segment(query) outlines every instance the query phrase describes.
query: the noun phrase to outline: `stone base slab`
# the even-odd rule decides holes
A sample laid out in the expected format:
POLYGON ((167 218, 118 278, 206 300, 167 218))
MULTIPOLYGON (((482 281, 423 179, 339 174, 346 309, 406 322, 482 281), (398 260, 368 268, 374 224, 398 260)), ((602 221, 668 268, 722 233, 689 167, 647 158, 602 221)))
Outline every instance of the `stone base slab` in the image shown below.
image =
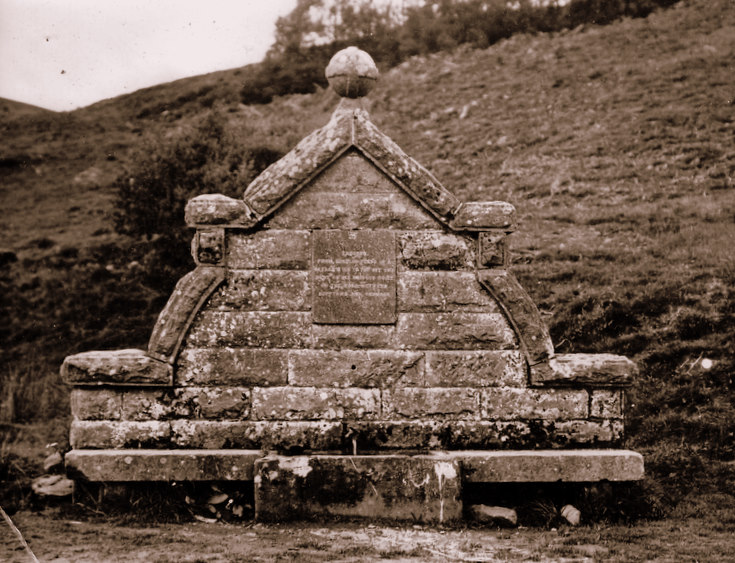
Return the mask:
POLYGON ((617 481, 634 481, 642 479, 644 474, 644 462, 641 454, 626 450, 540 450, 536 451, 498 451, 494 452, 480 451, 451 452, 446 456, 460 462, 463 472, 463 480, 469 482, 578 482, 617 481))
POLYGON ((67 472, 70 476, 95 482, 176 481, 206 481, 217 480, 250 481, 254 479, 253 469, 255 461, 264 456, 260 450, 158 450, 149 449, 107 450, 76 450, 67 452, 65 459, 67 472))
POLYGON ((443 524, 459 521, 462 516, 460 469, 457 461, 443 456, 421 455, 413 456, 401 455, 349 456, 338 455, 290 456, 271 455, 256 461, 254 486, 255 496, 255 518, 260 521, 279 521, 311 518, 317 516, 399 520, 443 524))
POLYGON ((645 462, 639 453, 628 450, 587 449, 583 450, 438 451, 428 455, 407 455, 402 453, 351 456, 347 455, 267 456, 260 450, 230 449, 187 449, 173 450, 139 449, 114 449, 92 450, 75 449, 66 454, 66 466, 70 475, 92 481, 124 482, 129 481, 162 481, 253 480, 255 476, 254 466, 258 460, 307 460, 298 463, 309 463, 309 459, 331 459, 335 468, 339 466, 341 471, 358 459, 363 471, 372 471, 372 466, 385 466, 385 459, 436 460, 458 465, 462 480, 468 482, 558 482, 633 481, 643 479, 645 462))

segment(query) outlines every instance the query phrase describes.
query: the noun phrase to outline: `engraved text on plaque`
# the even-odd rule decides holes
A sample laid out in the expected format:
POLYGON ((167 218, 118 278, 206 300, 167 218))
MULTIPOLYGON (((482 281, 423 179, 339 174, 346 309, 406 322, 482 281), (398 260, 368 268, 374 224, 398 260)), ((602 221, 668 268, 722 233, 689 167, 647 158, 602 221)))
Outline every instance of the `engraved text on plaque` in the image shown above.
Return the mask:
POLYGON ((395 235, 392 231, 356 231, 325 230, 312 232, 312 311, 313 321, 319 323, 350 324, 390 324, 396 322, 396 258, 395 235))

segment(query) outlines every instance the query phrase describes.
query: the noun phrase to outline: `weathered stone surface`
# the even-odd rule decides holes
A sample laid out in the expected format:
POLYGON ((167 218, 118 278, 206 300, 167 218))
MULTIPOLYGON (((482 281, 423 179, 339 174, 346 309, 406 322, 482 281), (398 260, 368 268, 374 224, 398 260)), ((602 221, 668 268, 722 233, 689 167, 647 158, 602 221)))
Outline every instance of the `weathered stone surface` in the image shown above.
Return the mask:
POLYGON ((398 307, 400 312, 449 312, 453 311, 470 312, 499 313, 500 309, 492 296, 478 282, 474 272, 427 272, 405 271, 398 275, 398 307))
POLYGON ((479 247, 478 254, 478 265, 482 268, 497 268, 495 267, 507 268, 510 263, 510 259, 507 241, 507 234, 503 231, 487 231, 478 233, 478 243, 479 247))
POLYGON ((437 387, 526 387, 527 378, 525 361, 521 352, 517 350, 511 351, 431 351, 426 354, 426 371, 424 377, 420 380, 408 378, 403 381, 407 385, 412 384, 416 386, 437 387))
POLYGON ((441 231, 420 232, 409 232, 401 234, 398 239, 401 262, 406 268, 417 269, 448 270, 474 270, 475 262, 474 244, 471 239, 455 234, 445 233, 441 231))
POLYGON ((228 232, 226 245, 227 251, 227 265, 233 269, 244 269, 304 270, 309 268, 311 254, 310 247, 310 232, 305 230, 262 230, 252 233, 228 232))
POLYGON ((284 457, 271 455, 255 462, 255 503, 256 519, 260 521, 278 521, 324 516, 383 518, 431 523, 448 523, 461 519, 462 509, 460 491, 461 487, 459 465, 442 457, 419 456, 309 456, 284 457))
POLYGON ((67 453, 65 459, 68 474, 91 482, 116 481, 132 482, 137 481, 218 481, 222 480, 249 481, 254 477, 253 468, 255 460, 263 456, 260 450, 213 450, 209 449, 185 450, 167 450, 129 449, 127 450, 73 450, 67 453))
POLYGON ((395 327, 391 325, 364 325, 360 326, 342 325, 327 325, 315 324, 312 328, 312 346, 317 349, 333 349, 340 350, 344 349, 385 348, 392 347, 395 331, 395 327))
POLYGON ((339 96, 350 98, 357 98, 367 95, 376 83, 379 73, 373 59, 365 52, 355 47, 348 47, 336 53, 330 61, 325 71, 326 78, 333 89, 339 96))
POLYGON ((148 346, 148 354, 156 358, 171 362, 175 357, 181 343, 190 325, 200 308, 211 294, 224 280, 225 273, 223 268, 199 266, 194 270, 185 275, 177 284, 165 307, 159 316, 150 338, 148 346))
POLYGON ((243 195, 243 200, 256 212, 261 216, 268 215, 289 198, 331 161, 337 157, 350 146, 352 135, 352 115, 344 113, 335 113, 327 125, 315 131, 300 141, 296 147, 282 158, 270 166, 249 185, 243 195))
POLYGON ((600 418, 615 418, 623 416, 623 391, 619 390, 592 390, 590 393, 590 416, 600 418))
POLYGON ((537 389, 494 388, 486 388, 481 391, 482 411, 482 417, 488 419, 506 420, 521 419, 531 419, 564 420, 583 418, 588 417, 588 394, 586 390, 537 389))
POLYGON ((517 228, 516 212, 515 207, 510 203, 499 201, 482 201, 480 202, 467 202, 463 203, 457 212, 451 223, 452 228, 459 229, 477 230, 482 229, 503 229, 507 231, 513 231, 517 228))
POLYGON ((423 419, 419 420, 351 421, 346 423, 345 444, 347 451, 361 453, 391 450, 445 449, 493 450, 578 447, 616 447, 622 444, 622 420, 591 421, 587 420, 558 421, 548 420, 516 420, 508 421, 423 419))
POLYGON ((149 357, 144 351, 135 349, 112 351, 96 351, 86 352, 66 357, 61 368, 61 376, 66 384, 76 385, 170 385, 172 381, 172 369, 170 365, 161 361, 149 357))
POLYGON ((222 265, 225 257, 225 236, 224 229, 207 229, 205 230, 198 230, 192 241, 192 256, 198 265, 222 265))
POLYGON ((371 194, 386 193, 396 193, 398 189, 394 182, 371 162, 358 152, 352 149, 339 158, 316 177, 309 187, 309 191, 316 192, 367 193, 371 194))
POLYGON ((409 230, 437 228, 439 224, 406 194, 400 192, 371 194, 361 193, 332 193, 312 191, 307 187, 297 195, 281 210, 265 223, 265 228, 276 229, 376 229, 380 228, 409 230))
POLYGON ((122 406, 122 392, 118 390, 113 390, 102 388, 97 389, 72 389, 70 396, 70 402, 72 415, 75 420, 118 420, 121 418, 122 406))
POLYGON ((226 421, 176 420, 171 422, 172 440, 176 446, 191 448, 258 448, 264 450, 274 450, 286 452, 341 450, 343 446, 342 427, 341 422, 319 421, 226 421))
POLYGON ((383 391, 382 399, 383 403, 383 417, 388 419, 405 418, 413 419, 438 417, 445 420, 450 419, 479 419, 479 390, 470 388, 396 388, 383 391))
POLYGON ((243 227, 249 227, 255 224, 256 218, 242 199, 234 199, 221 194, 202 194, 189 200, 186 206, 185 217, 187 225, 194 227, 201 225, 235 225, 243 227))
POLYGON ((491 506, 480 504, 477 504, 467 507, 467 513, 469 518, 475 522, 493 525, 512 527, 517 525, 517 514, 514 509, 498 506, 491 506))
POLYGON ((289 384, 294 386, 335 387, 372 387, 383 388, 397 384, 404 378, 414 381, 422 381, 424 374, 423 353, 382 350, 357 351, 353 350, 332 351, 303 350, 289 352, 289 384))
POLYGON ((352 231, 318 230, 312 234, 312 320, 316 323, 339 324, 393 324, 396 318, 396 246, 394 233, 387 231, 352 231))
POLYGON ((604 385, 617 386, 628 385, 632 382, 632 378, 638 374, 638 370, 636 364, 626 357, 610 354, 565 354, 557 356, 549 362, 550 370, 544 371, 542 378, 538 378, 533 383, 551 385, 604 385))
POLYGON ((522 348, 528 356, 528 362, 531 367, 554 356, 554 349, 548 330, 535 305, 514 276, 505 270, 478 270, 478 278, 481 284, 488 289, 505 312, 509 322, 520 340, 522 348))
POLYGON ((133 421, 82 421, 76 420, 71 422, 70 435, 70 443, 73 448, 101 449, 112 448, 144 448, 167 447, 171 436, 171 429, 168 422, 154 421, 137 422, 133 421))
POLYGON ((262 349, 221 347, 217 348, 187 348, 183 349, 178 358, 176 380, 177 385, 221 385, 244 386, 272 386, 285 385, 288 380, 288 351, 262 349))
POLYGON ((575 507, 573 505, 567 504, 560 511, 561 516, 567 521, 570 525, 575 526, 579 525, 581 518, 581 512, 575 507))
POLYGON ((163 420, 175 417, 180 417, 214 419, 245 419, 249 416, 250 408, 250 389, 243 387, 184 387, 169 391, 160 391, 142 390, 125 392, 123 399, 123 419, 128 420, 163 420))
POLYGON ((587 420, 556 421, 552 430, 555 437, 555 443, 562 446, 586 445, 607 446, 618 446, 623 443, 624 435, 624 425, 622 419, 608 419, 599 421, 587 420))
MULTIPOLYGON (((125 393, 123 401, 122 418, 126 420, 137 421, 166 420, 176 416, 194 416, 194 406, 185 401, 176 401, 174 390, 136 390, 125 393)), ((182 393, 177 393, 180 398, 182 393)))
POLYGON ((413 349, 439 349, 443 348, 460 350, 465 349, 507 349, 515 347, 516 343, 515 335, 501 313, 474 313, 456 312, 454 313, 403 313, 399 315, 396 331, 396 343, 400 348, 413 349))
POLYGON ((459 207, 461 202, 450 192, 443 187, 440 182, 424 168, 406 154, 388 137, 381 132, 370 120, 366 112, 356 111, 354 115, 354 143, 374 161, 380 163, 381 167, 411 195, 441 220, 447 221, 459 207))
POLYGON ((445 447, 442 438, 447 423, 437 419, 431 420, 425 419, 423 420, 371 421, 367 422, 359 421, 350 421, 345 424, 345 443, 349 453, 357 455, 362 453, 392 450, 439 449, 445 447))
POLYGON ((31 488, 34 494, 40 497, 64 497, 72 495, 74 488, 74 481, 66 478, 61 475, 44 475, 33 479, 31 484, 31 488))
POLYGON ((187 337, 187 345, 194 347, 211 347, 215 346, 234 347, 283 348, 300 348, 308 346, 311 333, 311 321, 310 314, 297 312, 249 312, 203 311, 196 318, 187 337))
POLYGON ((615 481, 630 481, 642 479, 644 472, 643 459, 640 454, 626 450, 537 450, 539 451, 451 452, 448 457, 461 463, 464 480, 471 482, 587 482, 604 480, 615 481))
POLYGON ((311 290, 309 282, 309 273, 305 271, 259 270, 232 270, 228 272, 226 282, 212 295, 207 305, 207 310, 272 311, 308 311, 311 307, 311 290))
POLYGON ((257 420, 327 420, 350 419, 374 419, 380 416, 380 392, 375 389, 333 389, 335 388, 288 387, 254 388, 252 396, 253 417, 257 420))

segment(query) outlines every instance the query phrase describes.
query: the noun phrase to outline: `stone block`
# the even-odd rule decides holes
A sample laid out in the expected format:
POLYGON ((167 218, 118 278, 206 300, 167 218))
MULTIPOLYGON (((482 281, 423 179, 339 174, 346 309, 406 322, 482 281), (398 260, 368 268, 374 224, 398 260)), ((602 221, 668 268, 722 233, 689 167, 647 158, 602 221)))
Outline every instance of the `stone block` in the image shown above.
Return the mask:
POLYGON ((257 521, 279 521, 312 518, 316 516, 384 519, 441 524, 460 521, 462 513, 460 472, 458 463, 436 456, 297 456, 287 457, 270 455, 255 462, 255 515, 257 521))
POLYGON ((514 509, 497 506, 491 506, 480 504, 469 506, 467 512, 470 519, 476 522, 496 526, 513 527, 517 525, 517 514, 514 509))
POLYGON ((354 419, 374 419, 380 416, 380 392, 375 389, 341 389, 286 386, 288 387, 254 388, 252 396, 253 417, 257 420, 331 420, 354 419))
POLYGON ((184 387, 166 392, 145 390, 129 391, 124 394, 123 403, 123 418, 127 420, 162 420, 179 417, 214 419, 245 419, 249 416, 250 408, 250 389, 242 387, 184 387))
POLYGON ((487 388, 481 390, 482 418, 487 419, 504 420, 527 419, 564 420, 586 418, 588 414, 588 391, 581 390, 549 389, 487 388))
POLYGON ((527 383, 526 362, 520 350, 509 350, 507 351, 431 351, 426 353, 426 370, 425 375, 421 381, 409 379, 404 380, 404 384, 428 387, 525 387, 527 383))
POLYGON ((201 225, 236 225, 244 227, 252 226, 255 220, 255 216, 243 200, 231 198, 221 194, 202 194, 189 200, 186 206, 185 217, 187 225, 194 227, 201 225))
POLYGON ((238 311, 308 311, 311 306, 311 291, 309 281, 309 272, 303 271, 258 270, 230 270, 224 283, 211 297, 207 305, 207 310, 238 311))
POLYGON ((177 385, 219 385, 242 386, 274 386, 285 385, 288 380, 288 351, 245 348, 187 348, 183 349, 178 358, 176 380, 177 385))
POLYGON ((382 399, 383 403, 383 417, 387 419, 407 418, 412 419, 428 418, 453 419, 479 419, 479 390, 470 388, 397 388, 383 391, 382 399))
POLYGON ((406 268, 412 269, 445 270, 474 270, 475 262, 474 242, 466 237, 441 231, 431 231, 429 232, 407 232, 400 235, 398 240, 401 264, 406 268))
POLYGON ((511 349, 517 346, 515 335, 502 314, 498 313, 472 313, 457 312, 453 313, 400 313, 396 329, 396 342, 398 347, 406 349, 453 349, 457 350, 470 349, 511 349))
POLYGON ((168 450, 131 449, 127 450, 72 450, 65 455, 67 473, 75 478, 80 478, 94 482, 141 482, 162 481, 167 482, 180 481, 251 481, 254 477, 253 468, 255 460, 263 456, 260 450, 168 450))
POLYGON ((102 388, 95 389, 81 388, 77 388, 71 390, 70 401, 72 415, 75 420, 118 420, 121 418, 122 406, 122 392, 118 390, 113 390, 102 388))
POLYGON ((61 376, 65 383, 73 385, 170 385, 172 381, 172 369, 170 365, 150 357, 142 350, 131 349, 112 351, 90 351, 66 357, 61 368, 61 376))
POLYGON ((639 373, 636 364, 626 357, 610 354, 563 354, 557 356, 549 362, 550 369, 543 372, 534 383, 549 385, 567 385, 618 386, 631 385, 632 379, 639 373))
POLYGON ((229 232, 227 239, 227 265, 233 269, 244 269, 304 270, 309 268, 311 258, 310 247, 310 232, 306 230, 261 230, 253 233, 229 232))
POLYGON ((397 384, 403 377, 413 381, 422 380, 424 375, 423 353, 382 350, 359 351, 353 350, 334 351, 304 350, 289 352, 289 384, 293 386, 316 387, 372 387, 383 388, 397 384))
POLYGON ((623 390, 592 390, 590 393, 590 417, 597 418, 619 418, 623 416, 623 390))
POLYGON ((193 239, 192 244, 192 256, 197 264, 219 265, 223 262, 225 255, 225 235, 223 229, 209 229, 207 230, 199 230, 193 239))
POLYGON ((633 481, 642 479, 644 474, 643 458, 640 454, 626 450, 588 450, 562 450, 453 452, 448 455, 449 459, 456 460, 461 464, 463 479, 468 482, 592 482, 604 480, 613 481, 633 481))
POLYGON ((555 445, 564 446, 594 445, 600 447, 620 446, 624 439, 624 426, 623 419, 607 419, 602 421, 584 420, 561 421, 555 422, 552 432, 555 445))
POLYGON ((198 415, 203 418, 208 419, 248 419, 250 412, 250 389, 241 387, 208 387, 197 389, 198 393, 196 400, 198 408, 198 415))
POLYGON ((345 444, 347 451, 361 453, 391 450, 463 450, 497 450, 578 447, 618 447, 622 442, 622 421, 614 420, 597 421, 581 420, 562 421, 544 420, 513 420, 509 421, 487 420, 448 420, 424 418, 420 420, 351 421, 346 423, 345 444))
POLYGON ((73 448, 85 449, 132 448, 145 448, 168 447, 171 435, 171 428, 168 422, 158 421, 147 421, 143 422, 129 421, 82 421, 76 420, 71 422, 70 435, 70 443, 73 448))
POLYGON ((320 451, 341 450, 343 446, 342 427, 341 422, 318 421, 298 421, 294 422, 282 421, 229 421, 175 420, 171 422, 172 434, 172 441, 177 447, 194 448, 255 448, 285 452, 320 451))
POLYGON ((425 272, 407 271, 399 274, 397 287, 398 299, 398 309, 402 312, 449 312, 454 311, 496 313, 500 312, 498 304, 485 288, 481 286, 473 272, 425 272))
POLYGON ((309 313, 287 312, 241 312, 219 311, 203 311, 196 317, 187 337, 187 345, 193 347, 212 347, 216 346, 233 347, 282 348, 302 348, 308 346, 311 333, 311 319, 309 313))
POLYGON ((312 346, 317 349, 333 349, 340 350, 344 349, 385 348, 391 348, 395 332, 395 327, 391 325, 347 325, 313 324, 312 329, 312 346))
POLYGON ((396 184, 372 163, 356 152, 348 152, 320 173, 310 186, 309 191, 317 192, 367 193, 371 194, 384 193, 395 193, 397 189, 396 184))
POLYGON ((479 246, 478 257, 478 263, 481 268, 508 268, 510 260, 507 242, 507 234, 503 231, 491 231, 489 232, 482 232, 478 234, 478 242, 479 246))
POLYGON ((377 452, 389 450, 411 450, 444 449, 443 434, 445 430, 445 422, 437 419, 432 420, 424 419, 425 420, 363 421, 350 421, 345 424, 345 445, 348 452, 355 455, 370 452, 377 452))
POLYGON ((405 230, 437 228, 438 223, 415 202, 408 196, 398 191, 389 194, 341 193, 328 193, 311 190, 307 188, 298 194, 264 224, 264 228, 271 229, 399 229, 405 230))
POLYGON ((461 205, 451 222, 451 226, 456 229, 478 230, 489 229, 503 229, 507 231, 514 231, 517 227, 516 211, 514 206, 510 203, 499 201, 483 201, 479 202, 466 202, 461 205))

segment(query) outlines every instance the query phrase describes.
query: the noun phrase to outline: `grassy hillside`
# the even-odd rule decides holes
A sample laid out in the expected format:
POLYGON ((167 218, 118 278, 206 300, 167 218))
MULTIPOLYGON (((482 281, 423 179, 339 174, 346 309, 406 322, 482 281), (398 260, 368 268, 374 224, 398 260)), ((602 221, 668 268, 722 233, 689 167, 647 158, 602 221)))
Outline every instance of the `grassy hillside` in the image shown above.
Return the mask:
MULTIPOLYGON (((631 356, 641 365, 641 376, 629 395, 629 445, 642 451, 662 496, 678 502, 682 515, 724 506, 735 509, 735 415, 733 373, 735 369, 735 144, 735 6, 731 0, 688 0, 640 20, 624 20, 605 27, 585 26, 564 33, 514 37, 482 50, 465 50, 411 59, 386 74, 371 96, 373 120, 462 199, 503 199, 515 204, 521 217, 519 231, 513 236, 514 270, 544 314, 559 352, 612 352, 631 356)), ((4 373, 0 373, 0 400, 9 423, 67 414, 63 388, 53 374, 65 354, 94 348, 142 346, 169 287, 141 286, 132 264, 137 243, 118 236, 112 226, 112 182, 141 156, 140 149, 173 142, 211 112, 223 116, 232 135, 241 141, 286 151, 308 132, 325 123, 337 99, 329 92, 279 98, 266 106, 241 106, 236 99, 242 71, 233 70, 162 85, 65 114, 0 115, 0 195, 4 261, 0 282, 2 311, 9 320, 0 330, 4 373)))

